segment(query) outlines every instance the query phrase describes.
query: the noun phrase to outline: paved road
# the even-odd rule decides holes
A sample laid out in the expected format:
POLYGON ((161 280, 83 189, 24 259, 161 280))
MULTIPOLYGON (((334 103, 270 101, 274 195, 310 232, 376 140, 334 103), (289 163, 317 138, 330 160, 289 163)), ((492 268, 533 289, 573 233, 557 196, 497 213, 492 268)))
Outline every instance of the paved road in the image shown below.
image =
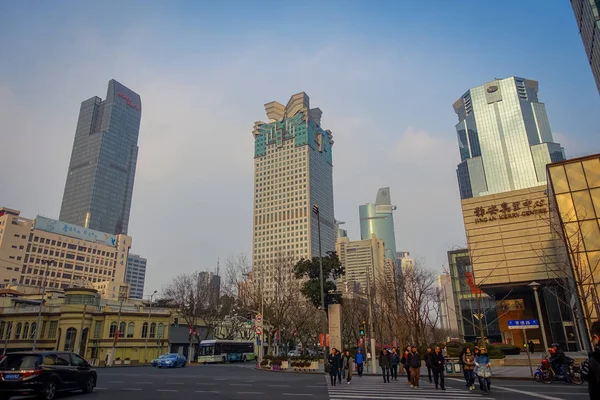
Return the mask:
POLYGON ((188 399, 217 400, 261 399, 274 400, 302 399, 319 400, 481 400, 588 400, 586 385, 576 386, 566 386, 558 381, 550 385, 526 381, 493 380, 491 394, 485 396, 478 390, 470 392, 466 389, 462 379, 446 378, 446 391, 437 390, 426 380, 421 379, 421 389, 409 389, 406 379, 402 377, 388 384, 384 384, 381 377, 374 376, 354 377, 350 385, 344 384, 333 387, 328 387, 326 377, 320 374, 277 373, 253 370, 250 364, 242 365, 213 365, 197 366, 175 369, 160 369, 145 367, 136 367, 105 369, 98 369, 99 381, 95 392, 91 395, 75 394, 63 396, 64 400, 144 400, 153 399, 184 400, 188 399))

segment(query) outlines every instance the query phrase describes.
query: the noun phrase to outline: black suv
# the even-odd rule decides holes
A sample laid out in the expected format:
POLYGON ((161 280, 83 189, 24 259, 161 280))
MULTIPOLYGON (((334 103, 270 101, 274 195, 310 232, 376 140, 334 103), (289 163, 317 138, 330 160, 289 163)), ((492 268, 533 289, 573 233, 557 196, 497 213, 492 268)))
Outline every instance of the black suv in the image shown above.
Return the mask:
POLYGON ((40 396, 46 400, 53 400, 58 392, 81 390, 85 393, 91 393, 96 385, 97 374, 83 358, 76 354, 67 352, 30 351, 32 352, 17 352, 7 354, 0 362, 0 400, 6 400, 13 396, 18 396, 34 394, 40 396))

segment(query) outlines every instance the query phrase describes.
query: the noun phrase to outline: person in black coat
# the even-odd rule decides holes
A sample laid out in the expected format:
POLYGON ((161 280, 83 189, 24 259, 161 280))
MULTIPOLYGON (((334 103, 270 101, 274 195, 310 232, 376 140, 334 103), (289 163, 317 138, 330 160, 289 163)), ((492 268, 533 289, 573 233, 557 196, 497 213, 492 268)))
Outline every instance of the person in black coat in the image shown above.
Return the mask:
POLYGON ((589 358, 582 365, 582 373, 583 377, 588 383, 588 391, 590 400, 595 400, 600 399, 600 321, 597 321, 592 324, 591 329, 592 343, 594 350, 589 353, 589 358))
POLYGON ((391 357, 389 353, 386 349, 383 349, 380 355, 379 362, 379 364, 382 370, 383 379, 384 383, 389 383, 390 381, 390 375, 391 357))
POLYGON ((391 376, 392 380, 397 380, 398 376, 398 366, 400 362, 400 358, 397 352, 396 348, 392 348, 392 353, 390 354, 391 368, 391 376))
POLYGON ((410 386, 411 382, 410 368, 408 364, 408 356, 410 353, 410 345, 404 352, 401 358, 401 364, 403 368, 404 368, 407 375, 407 379, 410 386))
POLYGON ((428 378, 430 383, 433 383, 432 376, 432 358, 433 354, 432 349, 431 347, 428 347, 424 356, 424 360, 428 371, 428 378))
POLYGON ((437 346, 431 358, 432 368, 434 379, 435 384, 435 388, 438 389, 438 385, 440 385, 441 389, 445 390, 444 374, 445 366, 445 358, 439 346, 437 346))
POLYGON ((338 372, 340 371, 341 367, 341 358, 338 353, 337 355, 337 350, 334 348, 332 348, 331 353, 328 357, 328 362, 331 366, 330 371, 330 376, 331 384, 332 386, 336 386, 336 382, 338 378, 338 372))

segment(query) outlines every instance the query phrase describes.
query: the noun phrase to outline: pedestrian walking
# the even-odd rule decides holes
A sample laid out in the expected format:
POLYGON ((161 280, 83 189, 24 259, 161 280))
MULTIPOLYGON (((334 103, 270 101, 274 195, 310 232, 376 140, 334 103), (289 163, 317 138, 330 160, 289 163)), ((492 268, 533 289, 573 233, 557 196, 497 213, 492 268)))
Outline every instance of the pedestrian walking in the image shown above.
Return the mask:
POLYGON ((410 345, 404 352, 401 359, 401 364, 405 371, 407 376, 408 384, 411 385, 410 366, 409 368, 408 361, 408 357, 410 353, 410 345))
POLYGON ((588 391, 590 400, 595 400, 600 398, 600 321, 595 321, 591 327, 591 331, 593 351, 589 353, 589 358, 582 365, 582 376, 588 383, 588 391))
POLYGON ((338 383, 341 384, 342 380, 343 369, 342 366, 342 353, 337 349, 335 349, 336 353, 335 355, 337 362, 338 367, 337 374, 338 383))
POLYGON ((340 368, 339 358, 336 357, 337 353, 335 348, 332 348, 331 353, 328 357, 328 362, 330 366, 330 378, 331 384, 332 386, 336 386, 337 379, 338 375, 338 372, 340 368))
POLYGON ((528 346, 529 346, 529 350, 531 354, 534 354, 534 346, 535 346, 533 341, 531 340, 530 339, 528 346))
POLYGON ((383 378, 384 383, 389 383, 390 381, 390 375, 389 377, 391 363, 391 359, 390 355, 386 349, 383 349, 380 355, 379 364, 382 370, 383 378))
POLYGON ((390 357, 391 365, 390 367, 391 371, 391 379, 397 381, 398 375, 398 366, 400 362, 400 357, 397 352, 397 348, 392 348, 392 352, 390 357))
POLYGON ((431 347, 428 347, 424 356, 425 363, 427 368, 428 374, 429 383, 433 383, 432 376, 432 358, 433 354, 432 349, 431 347))
POLYGON ((357 367, 357 372, 359 377, 362 377, 363 373, 364 361, 364 354, 362 353, 360 348, 357 348, 357 353, 355 358, 355 362, 357 367))
POLYGON ((448 353, 446 344, 444 342, 442 349, 442 353, 444 357, 448 357, 448 353))
POLYGON ((467 386, 469 389, 471 391, 475 389, 474 382, 475 380, 474 375, 475 361, 475 357, 468 346, 462 356, 462 362, 464 375, 467 386))
POLYGON ((434 378, 435 388, 438 389, 438 384, 442 390, 446 390, 445 387, 444 375, 445 363, 445 358, 439 346, 437 346, 433 355, 432 356, 432 366, 433 374, 434 378))
POLYGON ((347 384, 350 384, 352 377, 352 371, 354 363, 349 351, 346 351, 344 356, 342 360, 343 372, 344 376, 346 380, 347 384))
POLYGON ((417 351, 416 345, 411 347, 411 352, 408 356, 408 363, 410 368, 411 382, 411 387, 415 388, 419 388, 420 370, 422 362, 420 355, 417 351))
POLYGON ((479 355, 475 359, 475 373, 478 378, 481 390, 486 394, 490 391, 491 383, 491 378, 492 374, 491 369, 490 360, 485 347, 481 347, 479 355))

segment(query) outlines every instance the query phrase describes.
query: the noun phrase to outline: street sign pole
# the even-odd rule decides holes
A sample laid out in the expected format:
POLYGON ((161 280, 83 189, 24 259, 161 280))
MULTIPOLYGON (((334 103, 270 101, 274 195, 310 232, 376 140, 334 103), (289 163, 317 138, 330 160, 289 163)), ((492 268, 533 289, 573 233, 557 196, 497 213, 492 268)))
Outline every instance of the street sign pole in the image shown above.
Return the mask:
POLYGON ((524 340, 527 345, 526 347, 526 351, 528 359, 528 363, 530 371, 531 376, 533 377, 534 375, 531 363, 530 349, 528 343, 527 333, 527 329, 522 329, 524 337, 524 340))

